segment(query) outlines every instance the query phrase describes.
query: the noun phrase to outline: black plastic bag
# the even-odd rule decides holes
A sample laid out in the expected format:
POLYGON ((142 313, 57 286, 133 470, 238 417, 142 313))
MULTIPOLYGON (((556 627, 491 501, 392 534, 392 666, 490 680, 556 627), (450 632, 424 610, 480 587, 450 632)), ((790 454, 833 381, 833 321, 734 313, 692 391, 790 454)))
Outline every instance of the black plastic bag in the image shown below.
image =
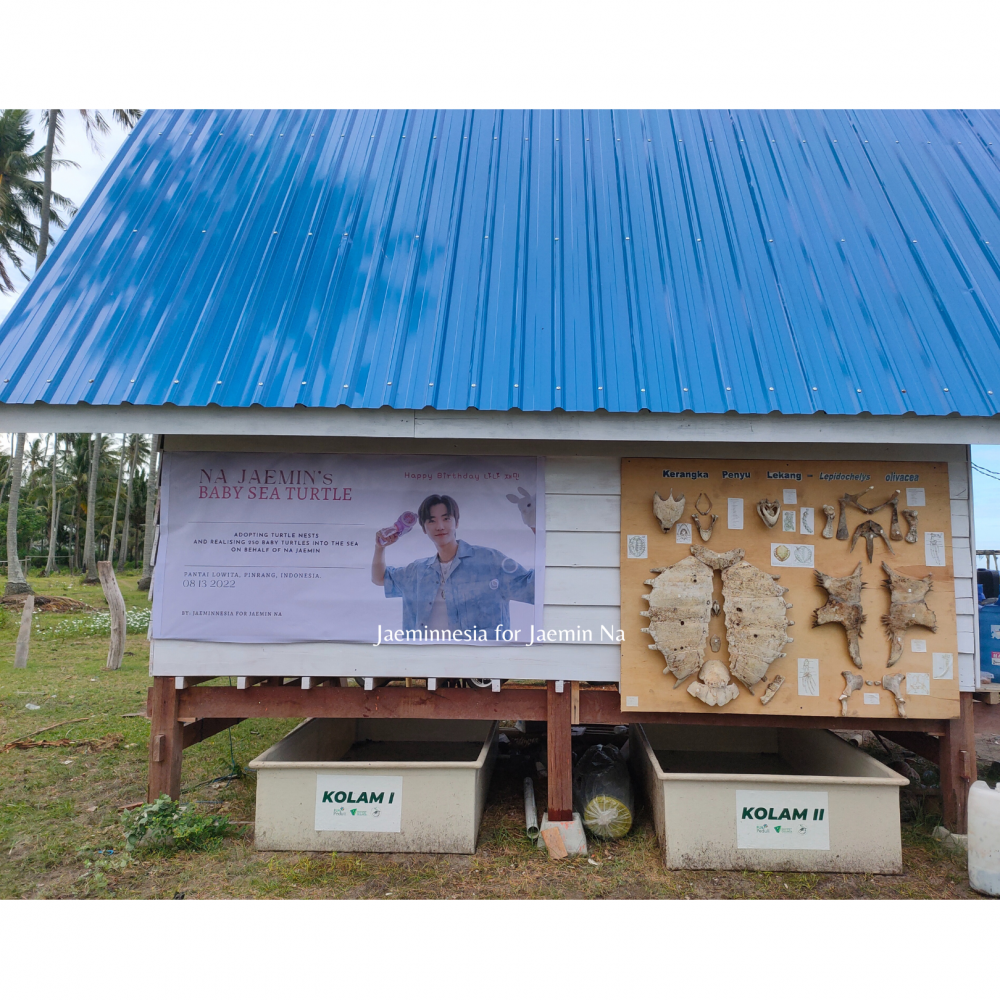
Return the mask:
POLYGON ((617 839, 628 833, 632 826, 634 811, 634 802, 629 771, 625 760, 618 748, 612 744, 591 746, 575 764, 573 772, 574 805, 589 833, 603 839, 617 839))

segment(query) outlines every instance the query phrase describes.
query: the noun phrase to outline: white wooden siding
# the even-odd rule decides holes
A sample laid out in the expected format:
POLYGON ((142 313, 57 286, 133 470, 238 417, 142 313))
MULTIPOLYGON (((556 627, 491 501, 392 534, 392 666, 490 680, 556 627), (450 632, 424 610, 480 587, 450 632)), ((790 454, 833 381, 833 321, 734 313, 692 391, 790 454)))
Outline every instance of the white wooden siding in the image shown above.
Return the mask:
POLYGON ((978 614, 975 583, 976 571, 972 500, 970 486, 971 471, 968 461, 962 462, 948 462, 949 488, 951 504, 953 573, 955 578, 955 597, 959 685, 961 691, 974 691, 979 682, 978 645, 978 614))
POLYGON ((609 567, 618 568, 620 557, 620 534, 617 530, 613 532, 557 531, 546 531, 546 567, 609 567))

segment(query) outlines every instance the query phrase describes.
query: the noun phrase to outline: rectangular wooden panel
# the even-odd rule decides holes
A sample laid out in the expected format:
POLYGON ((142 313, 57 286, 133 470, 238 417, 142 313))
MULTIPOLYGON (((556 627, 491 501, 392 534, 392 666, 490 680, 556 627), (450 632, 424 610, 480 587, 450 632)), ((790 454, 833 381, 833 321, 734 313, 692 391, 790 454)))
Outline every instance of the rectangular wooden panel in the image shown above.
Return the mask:
MULTIPOLYGON (((952 499, 963 490, 961 464, 868 462, 624 459, 622 463, 621 583, 623 628, 621 693, 623 710, 722 714, 840 716, 845 670, 862 676, 865 685, 846 702, 849 719, 860 720, 901 717, 895 699, 881 684, 884 675, 903 674, 904 716, 913 719, 948 718, 959 715, 959 654, 973 652, 973 633, 957 631, 955 575, 971 573, 968 538, 952 541, 952 499), (664 674, 665 656, 649 646, 653 638, 640 630, 650 624, 642 615, 654 567, 669 567, 691 554, 690 541, 678 542, 677 527, 665 534, 651 509, 654 490, 664 495, 686 496, 681 523, 688 538, 717 552, 742 547, 746 561, 779 579, 789 605, 787 636, 793 640, 767 670, 767 679, 783 676, 783 684, 766 706, 760 702, 768 680, 756 684, 753 693, 737 681, 738 696, 723 707, 710 707, 687 692, 694 675, 674 686, 674 675, 664 674), (918 511, 918 542, 875 538, 870 562, 863 536, 855 542, 824 538, 823 504, 835 508, 834 531, 839 523, 839 497, 871 488, 858 502, 874 508, 900 490, 899 507, 918 511), (916 579, 931 575, 934 583, 925 603, 936 615, 937 632, 915 626, 904 633, 902 658, 888 669, 889 643, 880 620, 891 604, 881 563, 916 579), (834 577, 848 577, 860 562, 864 584, 861 601, 866 618, 860 643, 861 669, 851 661, 845 629, 836 622, 813 628, 813 613, 827 602, 827 592, 817 585, 815 569, 834 577), (702 491, 701 510, 710 498, 716 521, 709 542, 702 542, 692 521, 695 500, 702 491), (945 566, 927 565, 926 532, 941 533, 945 566), (757 512, 756 503, 765 498, 780 504, 778 523, 769 529, 757 512), (742 500, 743 527, 730 526, 728 499, 742 500), (802 508, 811 512, 813 534, 802 534, 802 508), (635 534, 646 538, 646 558, 634 558, 643 545, 627 539, 635 534), (813 661, 818 661, 818 693, 812 694, 813 661)), ((703 659, 729 663, 725 607, 719 616, 709 618, 709 639, 702 651, 703 659), (718 637, 719 651, 709 648, 713 637, 718 637)), ((875 521, 889 538, 891 507, 868 515, 849 505, 846 516, 850 536, 865 520, 875 521)), ((720 571, 714 573, 714 599, 724 606, 720 571)), ((900 527, 904 536, 908 526, 900 513, 900 527)))
POLYGON ((551 531, 573 531, 618 532, 620 523, 620 498, 616 495, 574 495, 546 494, 546 530, 551 531))
POLYGON ((545 605, 598 605, 613 606, 617 604, 620 594, 620 571, 616 568, 580 568, 552 567, 546 569, 545 582, 545 605))
POLYGON ((546 566, 551 567, 555 566, 570 567, 612 567, 617 569, 619 562, 620 536, 618 532, 548 531, 545 538, 546 566))
POLYGON ((616 457, 557 456, 546 458, 546 493, 551 494, 620 494, 620 459, 616 457))

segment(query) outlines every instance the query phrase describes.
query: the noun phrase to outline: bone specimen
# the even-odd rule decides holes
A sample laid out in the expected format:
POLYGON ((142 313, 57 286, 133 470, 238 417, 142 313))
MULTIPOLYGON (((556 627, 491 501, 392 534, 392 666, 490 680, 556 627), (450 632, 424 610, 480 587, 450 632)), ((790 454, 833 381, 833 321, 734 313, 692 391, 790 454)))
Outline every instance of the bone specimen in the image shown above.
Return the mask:
POLYGON ((690 684, 687 690, 689 694, 711 707, 722 707, 739 696, 739 690, 736 684, 732 683, 730 672, 720 660, 708 660, 699 672, 698 680, 690 684))
POLYGON ((902 513, 908 524, 909 529, 905 537, 905 541, 912 544, 916 544, 918 537, 917 525, 918 523, 918 511, 910 509, 904 509, 902 513))
POLYGON ((860 497, 874 488, 874 485, 853 495, 847 494, 838 499, 840 514, 836 536, 838 540, 846 541, 849 537, 849 534, 847 522, 846 509, 848 505, 861 509, 858 502, 860 497))
POLYGON ((711 613, 712 617, 717 617, 721 612, 721 607, 717 600, 713 600, 711 609, 711 613))
POLYGON ((836 513, 835 508, 830 505, 823 505, 822 509, 827 518, 827 522, 822 532, 822 537, 828 539, 832 538, 834 533, 834 520, 836 513))
POLYGON ((650 620, 649 627, 641 630, 653 638, 654 642, 649 648, 659 650, 664 656, 666 663, 663 673, 672 672, 677 679, 677 683, 700 670, 704 661, 704 646, 707 641, 713 596, 713 570, 702 561, 692 556, 687 556, 673 566, 655 571, 660 574, 654 579, 645 582, 653 588, 651 593, 642 597, 649 602, 649 610, 639 613, 650 620))
POLYGON ((767 686, 764 693, 760 698, 761 704, 766 705, 773 698, 784 682, 784 677, 780 675, 776 675, 773 679, 767 686))
POLYGON ((658 492, 654 492, 653 505, 653 511, 660 523, 664 533, 668 532, 682 515, 685 501, 683 493, 674 499, 671 489, 667 499, 661 498, 658 492))
POLYGON ((863 677, 859 674, 854 674, 850 671, 842 671, 842 675, 845 679, 845 690, 838 698, 842 703, 842 716, 848 716, 848 702, 851 695, 863 687, 863 677))
POLYGON ((932 574, 919 578, 907 576, 892 569, 883 560, 882 567, 888 578, 883 584, 891 593, 890 608, 888 614, 883 615, 881 621, 890 640, 890 653, 886 669, 892 667, 901 657, 903 650, 903 634, 910 626, 918 625, 937 632, 935 613, 926 605, 926 597, 932 586, 932 574))
POLYGON ((826 604, 814 611, 813 628, 829 623, 839 623, 847 633, 849 652, 853 662, 858 668, 862 668, 859 641, 866 618, 861 605, 861 592, 865 585, 861 580, 862 566, 860 561, 851 575, 840 578, 831 577, 817 570, 815 574, 818 585, 826 590, 828 595, 826 604))
POLYGON ((737 547, 722 554, 698 545, 691 545, 691 553, 701 562, 715 570, 723 570, 742 560, 745 554, 745 550, 737 547))
POLYGON ((720 651, 721 645, 721 638, 717 635, 713 635, 710 640, 710 647, 712 651, 716 653, 720 651))
MULTIPOLYGON (((875 487, 873 486, 854 495, 846 494, 839 499, 840 509, 840 518, 837 531, 837 539, 846 541, 848 537, 848 530, 846 514, 846 507, 851 506, 870 516, 887 507, 891 507, 892 511, 890 527, 890 535, 892 539, 897 541, 902 538, 898 515, 898 505, 900 497, 900 490, 896 490, 887 500, 873 507, 868 507, 860 502, 860 498, 875 487)), ((854 540, 852 540, 852 549, 858 533, 856 530, 854 540)), ((867 521, 863 525, 873 524, 875 522, 867 521)), ((879 527, 878 533, 885 538, 879 527)), ((869 541, 869 550, 873 542, 869 541)), ((871 552, 868 559, 871 563, 871 552)))
POLYGON ((907 717, 905 705, 906 703, 901 691, 901 684, 904 679, 905 675, 901 673, 883 676, 881 686, 892 694, 895 700, 899 717, 903 719, 907 717))
POLYGON ((898 541, 903 539, 903 535, 900 529, 898 511, 899 491, 897 490, 894 497, 886 503, 892 507, 892 512, 890 528, 890 536, 892 540, 898 541))
POLYGON ((772 501, 765 499, 761 499, 756 505, 757 512, 768 528, 773 528, 776 524, 778 520, 780 510, 780 506, 777 500, 772 501))
POLYGON ((895 554, 888 538, 880 525, 871 520, 866 520, 857 526, 852 537, 850 550, 852 552, 859 537, 865 537, 867 554, 870 564, 873 560, 874 541, 877 536, 882 539, 891 554, 895 554))
POLYGON ((700 493, 695 503, 695 508, 697 513, 692 515, 692 520, 698 529, 699 534, 703 541, 709 541, 711 537, 714 525, 718 519, 718 515, 711 515, 711 519, 707 526, 703 526, 698 514, 703 518, 707 518, 710 514, 713 505, 711 500, 705 493, 700 493), (705 497, 707 504, 707 510, 702 510, 699 505, 701 497, 705 497))
POLYGON ((753 693, 753 686, 764 678, 771 663, 776 659, 786 655, 782 650, 783 646, 793 641, 787 634, 786 628, 794 623, 784 616, 790 605, 783 599, 787 589, 778 585, 772 576, 744 560, 722 571, 722 583, 731 673, 753 693))

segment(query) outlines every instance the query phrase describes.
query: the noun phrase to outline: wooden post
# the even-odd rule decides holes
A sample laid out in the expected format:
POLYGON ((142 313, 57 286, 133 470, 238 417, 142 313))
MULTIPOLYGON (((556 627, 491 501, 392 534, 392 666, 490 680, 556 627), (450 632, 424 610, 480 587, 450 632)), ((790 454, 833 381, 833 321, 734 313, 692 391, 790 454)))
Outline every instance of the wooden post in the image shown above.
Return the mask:
POLYGON ((548 792, 548 818, 552 821, 566 821, 572 819, 572 787, 571 728, 572 695, 567 685, 561 694, 556 692, 556 681, 547 681, 547 750, 548 792))
POLYGON ((14 668, 26 668, 29 654, 34 602, 34 595, 29 594, 24 602, 19 630, 16 645, 14 668))
POLYGON ((961 707, 961 717, 947 721, 945 732, 940 738, 940 759, 939 763, 944 825, 952 833, 967 834, 967 807, 969 787, 976 777, 976 757, 973 714, 973 693, 964 691, 960 695, 961 707))
POLYGON ((97 565, 98 573, 103 592, 109 607, 111 622, 111 635, 106 669, 115 670, 120 668, 125 650, 126 634, 126 615, 125 604, 110 561, 99 561, 97 565))
POLYGON ((178 700, 181 693, 176 690, 174 677, 153 677, 153 685, 150 702, 151 714, 151 727, 149 751, 149 772, 147 802, 153 802, 164 792, 174 799, 179 799, 183 742, 183 725, 178 718, 178 700))

